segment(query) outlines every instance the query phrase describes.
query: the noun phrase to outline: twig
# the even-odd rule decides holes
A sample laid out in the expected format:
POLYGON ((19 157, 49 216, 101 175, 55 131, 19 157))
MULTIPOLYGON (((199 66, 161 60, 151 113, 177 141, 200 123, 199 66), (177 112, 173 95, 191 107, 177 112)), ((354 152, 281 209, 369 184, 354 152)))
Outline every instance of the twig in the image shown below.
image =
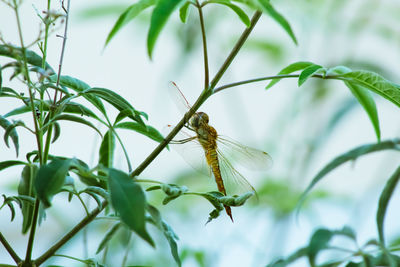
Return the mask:
POLYGON ((216 85, 232 62, 235 57, 240 50, 242 46, 255 26, 261 16, 262 12, 260 11, 256 11, 251 20, 251 23, 249 27, 245 29, 235 46, 232 50, 219 70, 211 82, 210 87, 210 89, 214 89, 216 85))
POLYGON ((21 260, 19 257, 10 245, 0 231, 0 241, 6 249, 17 265, 18 264, 22 261, 21 260))
POLYGON ((82 229, 94 219, 95 219, 98 214, 109 204, 106 200, 102 202, 101 209, 100 206, 99 206, 93 210, 90 214, 83 219, 71 230, 66 234, 57 242, 50 248, 41 256, 34 261, 37 267, 38 266, 54 255, 56 251, 66 243, 73 237, 82 229))
POLYGON ((200 23, 201 29, 203 46, 204 66, 204 90, 207 90, 209 86, 209 68, 208 59, 207 44, 205 30, 204 20, 203 16, 202 7, 197 0, 196 0, 196 4, 199 14, 200 23))

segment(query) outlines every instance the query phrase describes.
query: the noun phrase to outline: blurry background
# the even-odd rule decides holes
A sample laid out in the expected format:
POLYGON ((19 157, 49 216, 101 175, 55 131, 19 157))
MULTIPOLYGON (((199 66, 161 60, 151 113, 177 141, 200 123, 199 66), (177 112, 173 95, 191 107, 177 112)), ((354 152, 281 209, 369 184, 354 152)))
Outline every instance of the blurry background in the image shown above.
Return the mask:
MULTIPOLYGON (((285 256, 307 243, 312 232, 316 227, 340 228, 347 224, 355 229, 360 245, 377 236, 375 220, 377 200, 386 181, 397 166, 400 159, 398 153, 387 151, 366 156, 331 173, 314 189, 297 220, 292 212, 301 193, 315 174, 334 157, 359 145, 376 142, 374 131, 365 112, 346 88, 338 81, 310 80, 299 89, 296 80, 287 79, 265 92, 265 82, 228 89, 214 96, 199 109, 209 114, 211 123, 219 132, 250 146, 267 151, 275 161, 273 167, 266 173, 242 172, 256 189, 260 198, 259 203, 249 203, 242 207, 233 209, 235 220, 233 224, 225 214, 205 226, 211 207, 209 203, 197 197, 182 197, 162 207, 162 193, 152 192, 148 194, 149 202, 160 209, 164 218, 181 238, 178 244, 184 266, 263 266, 278 256, 285 256)), ((203 61, 197 11, 192 8, 187 24, 180 23, 178 13, 174 13, 157 42, 152 62, 147 57, 146 40, 150 10, 146 11, 129 24, 104 48, 105 38, 120 14, 132 1, 72 1, 68 38, 62 74, 81 79, 90 85, 112 89, 126 98, 137 109, 149 114, 149 124, 160 130, 166 125, 178 122, 181 116, 168 94, 168 81, 175 81, 192 104, 203 87, 203 61)), ((300 43, 296 47, 286 33, 271 19, 264 15, 219 85, 273 74, 294 61, 311 61, 326 67, 345 65, 351 68, 375 71, 392 81, 399 83, 400 52, 400 3, 395 0, 370 0, 288 1, 274 1, 274 6, 288 19, 300 43)), ((211 76, 217 71, 245 26, 232 11, 217 5, 209 5, 205 9, 211 76)), ((167 243, 159 232, 150 227, 150 231, 157 244, 155 251, 135 235, 128 241, 126 233, 122 232, 111 243, 106 264, 119 267, 129 242, 128 264, 132 265, 175 266, 167 243)), ((193 191, 215 191, 215 182, 193 170, 176 152, 164 150, 140 177, 188 186, 193 191)), ((54 204, 38 231, 34 252, 35 258, 86 214, 77 199, 68 204, 65 193, 54 198, 54 204)), ((100 138, 85 126, 63 123, 61 136, 49 153, 79 158, 96 165, 100 138)), ((80 258, 103 257, 102 253, 96 256, 95 252, 100 241, 113 222, 104 220, 97 220, 58 252, 80 258)), ((383 140, 398 137, 400 132, 398 124, 399 109, 376 95, 383 140)), ((158 144, 146 137, 130 132, 120 132, 135 168, 158 144)), ((0 230, 22 256, 28 238, 20 234, 21 213, 17 212, 16 223, 9 223, 9 210, 5 208, 0 211, 0 230)), ((21 11, 26 44, 37 36, 39 20, 35 13, 45 9, 43 1, 25 1, 21 11)), ((1 34, 7 42, 18 44, 15 19, 10 8, 0 4, 1 34)), ((400 232, 394 211, 400 203, 399 195, 394 193, 385 224, 389 243, 400 236, 400 232)), ((8 195, 15 194, 21 170, 15 167, 1 173, 0 192, 8 195)), ((50 38, 48 62, 55 68, 58 64, 62 40, 53 34, 50 38)), ((21 158, 35 147, 34 138, 20 129, 21 158)), ((68 266, 83 266, 66 258, 54 258, 47 263, 68 266)), ((116 167, 128 170, 121 149, 117 148, 115 156, 116 167)), ((16 153, 1 143, 0 161, 10 159, 16 153)), ((0 103, 0 115, 21 104, 7 100, 0 103)), ((27 90, 19 83, 4 80, 3 84, 22 91, 27 90)), ((1 263, 13 263, 4 249, 0 249, 1 263)), ((292 266, 307 266, 307 261, 300 261, 292 266)), ((345 247, 344 240, 338 240, 338 244, 345 247)), ((54 9, 59 9, 58 3, 53 3, 54 9)), ((0 58, 1 65, 9 61, 0 58)))

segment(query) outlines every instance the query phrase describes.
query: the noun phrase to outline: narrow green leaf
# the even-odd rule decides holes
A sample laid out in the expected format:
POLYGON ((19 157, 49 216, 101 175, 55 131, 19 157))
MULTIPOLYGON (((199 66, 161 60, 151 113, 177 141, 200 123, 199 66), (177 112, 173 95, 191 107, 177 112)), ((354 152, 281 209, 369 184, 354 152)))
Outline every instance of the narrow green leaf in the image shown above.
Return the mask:
POLYGON ((65 179, 68 171, 74 161, 73 159, 59 159, 55 158, 49 164, 43 165, 38 171, 34 183, 35 188, 38 198, 42 201, 43 205, 47 208, 51 206, 51 200, 54 195, 58 193, 64 184, 65 179))
POLYGON ((311 266, 315 266, 315 259, 318 253, 322 250, 326 248, 333 235, 334 235, 333 232, 327 229, 318 229, 312 236, 309 245, 307 249, 307 252, 309 260, 311 266))
POLYGON ((115 146, 115 137, 112 131, 108 130, 104 136, 100 146, 99 153, 99 164, 101 164, 105 167, 111 167, 113 166, 113 162, 115 146))
MULTIPOLYGON (((102 136, 101 132, 98 130, 96 126, 95 126, 90 122, 80 117, 75 116, 67 114, 61 114, 56 116, 50 121, 54 122, 58 121, 63 120, 71 121, 83 124, 88 126, 92 128, 102 136)), ((46 125, 43 127, 49 126, 49 125, 50 124, 46 125)))
MULTIPOLYGON (((292 73, 296 71, 302 70, 312 65, 314 65, 315 64, 311 62, 307 62, 299 61, 301 62, 296 62, 291 64, 283 69, 277 74, 279 75, 283 75, 292 73)), ((270 88, 281 80, 282 79, 274 79, 267 85, 265 89, 269 89, 270 88)))
POLYGON ((175 1, 167 0, 159 0, 157 4, 152 13, 149 31, 148 33, 147 42, 148 53, 150 60, 152 57, 152 53, 157 39, 161 31, 165 25, 169 17, 174 10, 183 0, 173 0, 175 1))
POLYGON ((374 128, 378 143, 380 140, 380 130, 378 114, 375 102, 373 98, 370 93, 366 89, 362 87, 357 84, 349 82, 345 82, 346 85, 362 106, 366 112, 374 128))
MULTIPOLYGON (((22 52, 21 48, 12 46, 10 45, 0 45, 0 56, 4 56, 12 58, 18 60, 22 58, 22 52)), ((26 50, 26 57, 29 64, 34 66, 41 67, 42 65, 42 57, 41 57, 34 52, 30 50, 26 50)), ((54 73, 54 71, 48 63, 46 61, 46 70, 48 70, 52 73, 54 73)))
POLYGON ((224 5, 232 9, 238 16, 244 24, 248 27, 250 26, 250 20, 246 13, 238 6, 234 4, 227 0, 209 0, 208 3, 212 3, 224 5))
POLYGON ((170 246, 171 253, 175 261, 178 265, 179 267, 182 266, 180 258, 178 253, 178 249, 176 240, 178 240, 178 238, 177 236, 169 225, 164 221, 162 221, 163 232, 170 246))
POLYGON ((4 161, 0 162, 0 171, 13 166, 20 165, 24 165, 28 163, 16 160, 10 160, 8 161, 4 161))
POLYGON ((394 173, 387 182, 380 196, 377 213, 376 217, 379 236, 379 238, 380 242, 384 245, 385 244, 384 231, 384 221, 389 201, 398 182, 400 178, 400 167, 398 167, 394 173))
POLYGON ((148 233, 145 226, 145 219, 146 197, 141 187, 127 174, 121 171, 114 169, 109 169, 109 187, 111 195, 111 202, 114 208, 119 215, 121 219, 129 228, 135 232, 152 246, 155 246, 154 242, 148 233))
POLYGON ((378 94, 382 96, 390 101, 399 107, 400 107, 400 85, 391 82, 387 80, 381 76, 373 72, 367 71, 352 71, 339 76, 338 77, 342 80, 353 83, 353 84, 357 84, 378 94))
POLYGON ((156 4, 157 0, 142 0, 130 6, 121 14, 108 35, 106 40, 105 45, 106 46, 120 29, 133 19, 144 10, 151 6, 156 4))
POLYGON ((113 127, 118 128, 130 130, 137 132, 146 136, 157 142, 161 142, 165 139, 164 138, 160 132, 154 128, 150 126, 145 126, 141 124, 133 122, 121 122, 113 127))
POLYGON ((300 73, 298 81, 298 85, 299 87, 310 77, 316 73, 320 70, 324 68, 323 67, 319 65, 314 64, 312 65, 311 65, 306 68, 300 73))
POLYGON ((307 255, 307 253, 308 247, 304 247, 299 249, 290 255, 290 256, 285 259, 279 259, 267 265, 266 267, 284 267, 289 266, 289 264, 307 255))
POLYGON ((112 105, 117 109, 120 111, 130 110, 132 111, 132 115, 128 115, 131 119, 140 123, 144 125, 144 123, 141 117, 145 113, 137 111, 136 111, 130 103, 118 94, 111 90, 104 88, 91 88, 81 93, 85 95, 90 94, 92 94, 102 99, 103 99, 112 105))
POLYGON ((118 230, 122 225, 121 223, 115 223, 112 228, 108 231, 100 243, 96 251, 96 254, 100 253, 106 246, 108 243, 116 233, 118 230))
POLYGON ((2 80, 3 82, 2 73, 2 68, 0 64, 0 93, 2 90, 1 91, 2 85, 2 80))
POLYGON ((189 13, 189 8, 191 3, 192 2, 188 1, 179 9, 179 12, 180 18, 183 23, 186 23, 189 13))
POLYGON ((16 155, 18 158, 19 148, 19 140, 18 135, 14 127, 11 130, 10 126, 12 126, 12 123, 11 123, 6 119, 2 116, 0 116, 0 126, 6 130, 7 136, 5 133, 4 138, 5 142, 7 146, 8 147, 9 147, 8 142, 8 136, 10 136, 13 142, 16 151, 16 155), (7 134, 7 129, 9 129, 8 133, 7 134))
POLYGON ((289 35, 295 44, 297 45, 297 40, 294 33, 293 32, 291 27, 287 20, 276 10, 274 8, 270 3, 269 1, 265 0, 258 0, 258 1, 262 8, 262 10, 269 14, 277 23, 281 25, 281 26, 289 35))
POLYGON ((394 139, 390 140, 379 142, 381 143, 363 145, 349 151, 339 156, 334 159, 329 163, 321 170, 318 173, 313 179, 301 196, 299 201, 298 207, 300 207, 304 200, 306 196, 317 183, 326 175, 333 170, 346 162, 356 160, 358 157, 374 152, 391 149, 400 151, 400 139, 394 139))
MULTIPOLYGON (((18 194, 21 196, 26 196, 34 198, 35 197, 34 186, 34 178, 37 176, 38 166, 34 164, 29 164, 24 167, 21 175, 21 179, 18 188, 18 194)), ((22 234, 26 234, 30 228, 32 223, 32 219, 34 208, 34 206, 26 202, 22 202, 22 209, 21 207, 23 217, 22 230, 22 234)))
POLYGON ((56 122, 53 124, 54 128, 53 127, 54 132, 53 137, 51 143, 53 143, 59 138, 61 131, 61 130, 60 126, 58 122, 56 122))

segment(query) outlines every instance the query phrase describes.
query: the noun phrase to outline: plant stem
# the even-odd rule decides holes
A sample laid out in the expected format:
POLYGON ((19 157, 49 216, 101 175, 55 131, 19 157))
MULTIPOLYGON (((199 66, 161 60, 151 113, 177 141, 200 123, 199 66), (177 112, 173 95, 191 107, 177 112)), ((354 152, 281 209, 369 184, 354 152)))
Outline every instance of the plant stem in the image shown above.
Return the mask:
POLYGON ((208 58, 207 45, 205 29, 204 20, 203 16, 202 7, 197 0, 196 0, 196 4, 199 14, 200 23, 201 29, 203 46, 204 64, 204 76, 205 74, 204 83, 204 90, 208 89, 209 85, 209 69, 208 58))
POLYGON ((32 252, 35 235, 37 225, 37 221, 39 209, 40 202, 38 198, 36 198, 35 203, 33 215, 31 230, 29 236, 27 248, 26 252, 25 261, 26 263, 30 263, 31 262, 32 252))
MULTIPOLYGON (((46 64, 47 52, 48 37, 50 25, 50 20, 48 20, 44 22, 45 24, 45 32, 44 43, 42 55, 42 69, 45 69, 46 64)), ((47 3, 47 17, 50 12, 50 8, 51 0, 48 0, 47 3)))
POLYGON ((3 245, 7 251, 13 259, 17 265, 18 264, 22 261, 21 260, 19 257, 10 245, 0 231, 0 241, 3 245))
POLYGON ((34 261, 37 267, 38 266, 54 255, 56 251, 66 243, 73 237, 82 229, 94 219, 95 219, 98 214, 109 204, 106 200, 102 202, 101 209, 100 206, 99 206, 93 210, 90 214, 83 219, 72 229, 66 234, 57 242, 51 247, 41 256, 34 261))
MULTIPOLYGON (((301 75, 299 74, 287 74, 283 75, 278 75, 268 76, 257 78, 241 81, 228 84, 215 88, 213 91, 214 94, 228 88, 234 87, 246 84, 257 82, 268 80, 278 79, 289 78, 297 78, 301 75)), ((326 76, 319 74, 315 74, 310 77, 316 78, 327 79, 334 79, 343 80, 343 79, 337 76, 331 75, 333 76, 326 76)))
POLYGON ((238 41, 232 50, 219 70, 211 82, 210 87, 210 89, 214 89, 217 84, 238 53, 246 40, 258 21, 261 16, 262 12, 260 11, 256 11, 251 20, 251 23, 249 27, 244 30, 238 41))

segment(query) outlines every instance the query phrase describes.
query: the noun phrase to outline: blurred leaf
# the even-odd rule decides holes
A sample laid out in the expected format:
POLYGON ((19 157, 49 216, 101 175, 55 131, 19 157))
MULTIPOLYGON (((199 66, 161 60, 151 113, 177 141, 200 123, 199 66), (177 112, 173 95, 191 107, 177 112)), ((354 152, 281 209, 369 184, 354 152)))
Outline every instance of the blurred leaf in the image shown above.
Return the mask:
POLYGON ((307 67, 300 73, 298 81, 298 85, 299 87, 310 77, 316 73, 320 70, 324 68, 323 67, 319 65, 314 64, 307 67))
POLYGON ((0 171, 13 166, 20 165, 24 165, 27 163, 25 162, 24 162, 16 160, 7 160, 9 161, 4 161, 0 162, 0 171))
POLYGON ((2 89, 2 80, 3 82, 2 73, 2 68, 0 64, 0 92, 2 92, 1 87, 2 89))
MULTIPOLYGON (((7 137, 5 134, 4 137, 5 143, 9 148, 8 140, 8 136, 11 136, 16 152, 16 156, 18 157, 19 147, 19 142, 18 135, 14 127, 8 132, 7 137)), ((12 124, 6 119, 2 116, 0 116, 0 126, 6 130, 7 131, 12 124)))
POLYGON ((380 131, 379 120, 376 105, 374 100, 370 93, 364 88, 356 84, 355 84, 349 82, 345 82, 346 85, 362 106, 367 113, 368 116, 374 128, 378 142, 380 141, 380 137, 381 135, 380 131))
POLYGON ((283 267, 287 266, 291 263, 307 255, 308 247, 304 247, 299 249, 298 250, 289 256, 285 259, 279 259, 274 261, 266 266, 267 267, 283 267))
POLYGON ((151 59, 153 50, 158 37, 162 29, 165 25, 169 17, 174 10, 183 0, 173 0, 175 1, 167 0, 158 0, 155 8, 152 13, 151 19, 150 26, 147 39, 147 45, 149 58, 151 59))
POLYGON ((328 164, 313 178, 311 182, 303 193, 298 203, 299 208, 303 202, 306 196, 311 190, 315 185, 318 182, 327 174, 339 166, 351 160, 355 160, 359 157, 373 152, 390 149, 396 150, 400 150, 400 140, 396 139, 384 141, 376 144, 369 144, 360 146, 345 153, 339 156, 334 159, 328 164))
POLYGON ((137 132, 146 136, 157 142, 162 142, 164 139, 163 135, 157 130, 154 128, 148 125, 143 125, 138 123, 132 122, 121 122, 113 127, 118 128, 130 130, 137 132))
POLYGON ((378 74, 368 71, 352 71, 338 76, 339 79, 356 84, 372 91, 382 96, 390 101, 399 107, 400 107, 400 86, 387 80, 378 74))
POLYGON ((108 130, 110 131, 107 131, 102 140, 99 151, 99 164, 101 164, 105 167, 111 167, 113 166, 113 162, 115 146, 115 137, 112 131, 108 130))
POLYGON ((315 259, 318 253, 322 250, 326 248, 329 242, 334 234, 333 232, 327 229, 319 229, 314 232, 314 233, 311 238, 309 245, 307 249, 307 253, 309 260, 311 266, 315 266, 315 259))
POLYGON ((78 16, 87 19, 91 19, 95 18, 104 19, 105 16, 114 16, 119 14, 125 10, 127 5, 123 4, 119 4, 115 3, 109 4, 99 5, 97 2, 96 6, 92 6, 88 8, 84 9, 79 12, 78 11, 78 16))
POLYGON ((238 16, 243 23, 248 27, 250 26, 250 20, 246 13, 238 6, 233 4, 228 0, 210 0, 206 2, 208 3, 212 3, 224 5, 228 7, 234 11, 238 16))
POLYGON ((41 166, 37 173, 34 183, 34 185, 38 198, 42 201, 43 205, 47 208, 51 206, 51 200, 54 195, 58 193, 64 184, 65 179, 68 171, 74 161, 73 159, 59 159, 55 158, 48 164, 41 166))
POLYGON ((178 266, 182 266, 181 261, 179 257, 177 244, 176 241, 178 238, 177 236, 172 229, 166 222, 162 221, 163 232, 170 246, 171 253, 175 261, 178 265, 178 266))
POLYGON ((179 12, 180 18, 183 23, 186 23, 189 13, 188 11, 191 3, 192 2, 188 1, 179 9, 179 12))
POLYGON ((388 204, 390 199, 397 184, 400 178, 400 168, 399 166, 387 182, 380 196, 377 213, 376 217, 379 236, 379 238, 380 242, 384 245, 385 244, 384 231, 384 221, 388 204))
MULTIPOLYGON (((88 126, 95 130, 102 136, 101 132, 97 129, 97 127, 87 120, 86 120, 83 118, 72 115, 66 114, 62 114, 58 115, 55 115, 57 116, 53 117, 50 123, 57 122, 55 121, 65 120, 80 123, 88 126)), ((43 127, 49 126, 51 124, 46 124, 48 125, 44 125, 43 127)))
MULTIPOLYGON (((0 45, 0 56, 4 56, 12 58, 18 60, 22 59, 22 49, 18 47, 16 47, 9 45, 0 45)), ((30 50, 26 50, 25 52, 27 60, 27 63, 36 66, 41 67, 42 65, 42 58, 34 52, 30 50)), ((46 61, 46 70, 50 70, 53 74, 55 72, 54 71, 46 61)))
MULTIPOLYGON (((302 70, 312 65, 314 65, 314 63, 310 62, 305 62, 299 61, 301 62, 296 62, 291 64, 280 71, 277 75, 284 75, 292 73, 296 71, 302 70)), ((269 89, 270 88, 281 80, 282 79, 274 79, 267 85, 265 89, 269 89)))
POLYGON ((140 1, 128 7, 119 17, 117 21, 108 35, 106 40, 105 45, 106 46, 120 29, 133 19, 144 10, 151 6, 156 4, 158 0, 140 0, 140 1))
POLYGON ((91 94, 103 99, 112 105, 117 109, 120 111, 131 110, 133 115, 129 115, 128 117, 129 117, 133 120, 144 125, 144 123, 141 117, 142 116, 147 116, 142 112, 136 111, 130 103, 122 97, 113 91, 105 88, 91 88, 82 92, 83 95, 91 94))
POLYGON ((109 187, 111 195, 111 202, 114 208, 118 213, 121 219, 129 228, 135 232, 152 246, 155 246, 154 242, 147 232, 145 225, 145 214, 146 200, 145 195, 141 187, 127 174, 118 170, 110 168, 109 171, 109 187))
POLYGON ((117 231, 122 225, 121 223, 115 223, 111 229, 106 233, 99 245, 96 251, 96 255, 97 254, 103 250, 105 248, 109 241, 110 241, 117 231))
MULTIPOLYGON (((33 198, 35 197, 34 184, 34 178, 37 176, 38 166, 34 164, 29 164, 24 167, 22 171, 21 178, 18 188, 18 194, 21 196, 28 196, 33 198)), ((30 228, 31 224, 32 224, 32 220, 34 205, 27 203, 23 202, 21 207, 23 217, 22 230, 22 234, 26 234, 30 228)))
POLYGON ((297 45, 297 40, 294 33, 293 32, 291 27, 287 20, 277 11, 274 8, 270 3, 269 1, 265 0, 258 0, 258 2, 262 8, 263 11, 267 13, 287 32, 295 44, 297 45))

